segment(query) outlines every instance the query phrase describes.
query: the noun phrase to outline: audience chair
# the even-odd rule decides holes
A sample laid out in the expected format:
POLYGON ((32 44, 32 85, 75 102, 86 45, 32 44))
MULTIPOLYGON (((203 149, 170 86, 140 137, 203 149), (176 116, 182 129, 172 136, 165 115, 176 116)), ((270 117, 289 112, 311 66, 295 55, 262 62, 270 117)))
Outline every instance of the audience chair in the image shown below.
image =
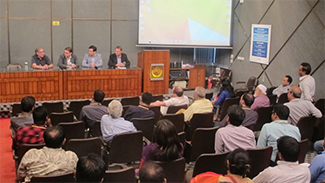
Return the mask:
POLYGON ((248 92, 248 90, 244 91, 243 90, 241 91, 236 91, 235 96, 236 97, 242 98, 241 97, 244 93, 248 92))
POLYGON ((276 104, 277 96, 278 95, 273 95, 272 93, 271 95, 267 95, 267 97, 268 97, 270 102, 270 106, 272 106, 276 104))
POLYGON ((318 140, 323 140, 325 135, 324 136, 324 132, 325 128, 324 130, 325 122, 325 116, 321 117, 323 118, 318 118, 316 119, 316 123, 314 129, 313 135, 312 142, 314 142, 318 140))
POLYGON ((43 104, 42 102, 42 106, 46 107, 48 114, 49 115, 53 112, 62 113, 64 111, 63 108, 63 102, 44 102, 43 104))
POLYGON ((123 107, 122 116, 123 118, 125 114, 131 105, 124 105, 123 107))
POLYGON ((220 120, 221 120, 227 115, 227 111, 230 106, 235 105, 239 105, 240 97, 235 97, 237 98, 227 98, 224 102, 222 106, 222 108, 219 114, 220 114, 219 117, 220 115, 220 120))
POLYGON ((273 149, 271 146, 267 146, 269 147, 261 148, 248 149, 245 151, 247 151, 251 160, 250 167, 251 167, 250 172, 246 175, 251 179, 258 175, 258 174, 270 165, 270 161, 273 149))
POLYGON ((184 131, 184 113, 180 113, 178 114, 167 114, 162 116, 161 119, 167 119, 173 123, 176 128, 176 129, 178 133, 184 131))
POLYGON ((185 147, 191 147, 191 155, 189 161, 195 161, 201 154, 208 153, 214 153, 215 151, 214 147, 215 145, 215 137, 216 131, 220 128, 218 127, 214 127, 210 128, 197 128, 194 132, 191 143, 187 146, 185 147))
POLYGON ((108 162, 108 165, 114 163, 132 163, 138 161, 140 161, 142 156, 143 142, 143 135, 141 131, 135 131, 137 132, 133 132, 121 133, 114 136, 111 142, 110 148, 108 156, 106 163, 108 162))
POLYGON ((299 129, 301 135, 301 139, 308 139, 310 142, 312 139, 315 124, 316 122, 316 118, 312 116, 308 116, 306 117, 301 117, 299 121, 297 122, 297 126, 299 129))
POLYGON ((240 81, 236 82, 236 86, 235 93, 238 91, 244 91, 253 92, 255 89, 256 84, 257 86, 257 78, 253 76, 251 76, 248 80, 247 82, 243 81, 240 81))
POLYGON ((107 106, 108 108, 109 103, 113 100, 115 99, 107 99, 103 101, 102 104, 103 106, 107 106))
MULTIPOLYGON (((85 138, 84 122, 80 121, 76 122, 62 122, 58 124, 58 125, 62 127, 65 133, 66 142, 67 142, 71 139, 81 139, 85 138)), ((63 147, 65 150, 67 146, 67 144, 64 144, 63 147)))
POLYGON ((161 116, 160 107, 161 106, 155 106, 148 108, 153 111, 155 115, 154 119, 155 123, 156 124, 159 120, 161 116))
POLYGON ((21 70, 22 67, 21 64, 17 63, 10 63, 12 64, 7 64, 6 69, 8 71, 16 71, 21 70))
POLYGON ((92 137, 98 137, 102 136, 101 127, 101 122, 98 120, 97 120, 89 131, 89 136, 92 137))
POLYGON ((11 116, 15 116, 20 113, 22 112, 21 105, 20 103, 17 103, 12 105, 12 109, 11 116))
POLYGON ((15 165, 16 171, 20 163, 22 158, 27 151, 33 148, 40 149, 44 147, 46 145, 44 144, 24 144, 20 146, 19 147, 15 152, 15 165))
POLYGON ((77 119, 77 120, 81 120, 79 119, 80 117, 80 113, 82 109, 82 107, 90 104, 90 101, 88 100, 84 100, 82 101, 71 101, 69 107, 69 111, 72 111, 74 115, 77 119))
POLYGON ((209 171, 224 175, 227 174, 226 164, 226 160, 229 153, 230 152, 224 152, 226 153, 218 154, 211 153, 205 154, 201 154, 197 159, 194 168, 192 177, 194 177, 199 174, 209 171))
POLYGON ((70 150, 76 153, 78 157, 79 158, 83 156, 87 156, 90 153, 95 153, 99 155, 101 155, 101 147, 102 141, 101 139, 97 137, 92 137, 94 138, 78 139, 70 139, 67 143, 66 149, 69 150, 70 150))
POLYGON ((31 182, 32 183, 50 183, 59 182, 57 183, 62 182, 67 182, 72 183, 70 182, 75 182, 74 173, 72 172, 68 173, 59 175, 49 176, 36 176, 32 177, 31 182))
POLYGON ((121 103, 123 106, 126 105, 131 105, 138 106, 140 101, 140 100, 138 96, 134 97, 130 97, 124 98, 121 99, 121 103))
POLYGON ((318 108, 322 113, 324 117, 325 114, 325 99, 323 98, 320 99, 315 102, 315 107, 318 108))
POLYGON ((167 178, 167 182, 182 183, 184 183, 185 171, 185 165, 186 163, 184 158, 182 157, 180 158, 170 162, 154 161, 163 168, 165 175, 166 180, 167 178))
POLYGON ((131 121, 138 131, 142 131, 143 136, 151 142, 153 140, 153 136, 155 124, 155 122, 154 118, 132 118, 131 121))
POLYGON ((211 93, 206 93, 205 98, 209 100, 213 97, 213 92, 211 93))
POLYGON ((169 114, 174 114, 180 110, 181 109, 186 109, 189 107, 186 105, 183 105, 179 106, 169 106, 166 113, 169 114))
POLYGON ((256 112, 258 113, 258 118, 255 125, 254 126, 254 130, 252 131, 261 131, 262 128, 265 123, 270 123, 272 121, 271 116, 273 108, 273 106, 268 106, 270 107, 264 107, 258 108, 256 112))
POLYGON ((186 135, 184 131, 180 132, 178 134, 179 141, 183 144, 184 149, 185 148, 186 140, 186 135))
POLYGON ((104 179, 103 183, 122 183, 120 182, 127 183, 135 183, 136 181, 134 172, 135 172, 134 168, 132 167, 126 167, 126 168, 115 170, 106 170, 104 177, 104 179))
POLYGON ((54 112, 49 115, 50 120, 51 118, 51 123, 53 126, 57 125, 62 122, 73 122, 74 120, 74 116, 72 111, 67 111, 69 112, 58 112, 60 113, 54 112))
POLYGON ((279 97, 277 103, 279 104, 283 104, 289 102, 287 95, 287 93, 282 93, 279 97))
POLYGON ((163 95, 154 95, 153 98, 154 103, 156 101, 163 101, 164 98, 163 95))
POLYGON ((213 119, 214 113, 212 112, 208 112, 206 113, 199 113, 193 114, 193 116, 189 123, 185 123, 186 140, 190 141, 194 132, 197 128, 208 128, 213 127, 213 119))
POLYGON ((301 140, 299 143, 300 150, 298 159, 299 163, 300 164, 305 162, 305 157, 307 153, 308 149, 309 142, 308 139, 303 139, 305 140, 301 140))
POLYGON ((273 90, 277 88, 278 87, 273 86, 273 87, 268 88, 266 93, 268 94, 266 95, 273 95, 273 90))

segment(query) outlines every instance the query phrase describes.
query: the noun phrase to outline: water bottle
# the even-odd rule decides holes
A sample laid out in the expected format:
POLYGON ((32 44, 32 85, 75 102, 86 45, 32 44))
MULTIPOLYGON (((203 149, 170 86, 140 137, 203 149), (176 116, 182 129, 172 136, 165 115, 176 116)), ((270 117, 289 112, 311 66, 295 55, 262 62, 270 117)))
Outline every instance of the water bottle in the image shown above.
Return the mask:
POLYGON ((28 62, 26 60, 24 66, 25 71, 28 71, 28 62))

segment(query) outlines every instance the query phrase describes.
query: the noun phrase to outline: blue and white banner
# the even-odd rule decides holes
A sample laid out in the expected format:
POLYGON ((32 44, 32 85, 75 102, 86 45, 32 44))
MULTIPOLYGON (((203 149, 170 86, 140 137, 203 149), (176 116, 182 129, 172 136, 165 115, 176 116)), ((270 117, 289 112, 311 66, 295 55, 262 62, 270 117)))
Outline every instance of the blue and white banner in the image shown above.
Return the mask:
POLYGON ((271 41, 271 25, 252 24, 251 42, 250 53, 250 61, 259 63, 264 64, 269 64, 270 43, 271 41))

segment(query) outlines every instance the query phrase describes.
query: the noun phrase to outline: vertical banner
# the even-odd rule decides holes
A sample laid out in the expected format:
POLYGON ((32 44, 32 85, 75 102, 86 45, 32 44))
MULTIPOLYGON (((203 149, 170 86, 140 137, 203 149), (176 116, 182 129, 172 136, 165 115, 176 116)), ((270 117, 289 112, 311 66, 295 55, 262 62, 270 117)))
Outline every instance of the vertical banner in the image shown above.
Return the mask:
POLYGON ((250 61, 259 63, 264 64, 269 64, 270 43, 271 39, 271 25, 252 24, 251 42, 250 55, 250 61))

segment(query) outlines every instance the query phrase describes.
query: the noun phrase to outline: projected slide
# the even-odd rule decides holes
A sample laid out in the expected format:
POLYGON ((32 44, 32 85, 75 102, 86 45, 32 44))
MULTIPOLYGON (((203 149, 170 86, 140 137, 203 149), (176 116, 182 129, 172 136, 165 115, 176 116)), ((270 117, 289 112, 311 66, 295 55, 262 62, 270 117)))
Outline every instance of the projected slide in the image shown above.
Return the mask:
POLYGON ((232 5, 231 4, 232 0, 139 0, 139 20, 138 43, 141 44, 164 45, 191 45, 224 46, 230 46, 232 5))

